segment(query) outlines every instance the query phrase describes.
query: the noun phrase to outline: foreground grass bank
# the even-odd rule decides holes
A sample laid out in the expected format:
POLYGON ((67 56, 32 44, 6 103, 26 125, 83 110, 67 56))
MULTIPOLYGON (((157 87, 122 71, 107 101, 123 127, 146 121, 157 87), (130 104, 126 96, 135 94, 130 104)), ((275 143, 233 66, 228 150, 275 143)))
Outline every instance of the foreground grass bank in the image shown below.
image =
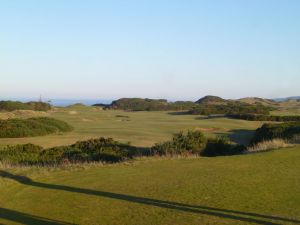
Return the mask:
POLYGON ((118 164, 107 166, 92 166, 50 170, 43 168, 35 168, 1 169, 0 176, 0 224, 19 224, 24 220, 29 224, 94 224, 228 224, 300 224, 299 212, 300 208, 300 147, 258 154, 213 158, 177 159, 145 159, 124 164, 118 164))

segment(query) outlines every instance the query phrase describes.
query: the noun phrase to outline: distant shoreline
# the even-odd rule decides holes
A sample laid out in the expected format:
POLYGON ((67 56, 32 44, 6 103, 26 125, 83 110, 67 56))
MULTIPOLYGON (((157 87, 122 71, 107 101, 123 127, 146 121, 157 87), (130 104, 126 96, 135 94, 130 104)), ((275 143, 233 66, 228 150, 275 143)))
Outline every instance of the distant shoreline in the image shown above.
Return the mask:
MULTIPOLYGON (((74 104, 79 103, 89 106, 96 104, 102 103, 105 104, 111 104, 112 100, 104 99, 43 99, 42 98, 43 102, 48 102, 52 105, 54 106, 63 107, 74 104)), ((0 99, 2 100, 21 101, 21 102, 38 101, 38 99, 30 98, 16 98, 8 99, 4 98, 6 99, 0 99)))

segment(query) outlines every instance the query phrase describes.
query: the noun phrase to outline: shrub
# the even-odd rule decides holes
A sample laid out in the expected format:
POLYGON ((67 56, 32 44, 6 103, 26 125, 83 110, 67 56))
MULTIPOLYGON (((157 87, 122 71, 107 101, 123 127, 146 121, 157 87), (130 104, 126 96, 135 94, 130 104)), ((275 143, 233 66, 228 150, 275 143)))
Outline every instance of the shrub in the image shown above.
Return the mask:
POLYGON ((36 118, 22 119, 16 119, 0 120, 0 138, 15 138, 26 137, 41 136, 57 132, 64 132, 71 131, 72 127, 65 122, 55 119, 47 117, 34 117, 36 118))
POLYGON ((0 160, 3 161, 14 164, 39 165, 52 165, 61 164, 67 161, 72 163, 85 162, 106 162, 110 163, 119 162, 131 158, 137 154, 137 148, 129 145, 120 143, 110 138, 101 138, 97 139, 93 139, 85 141, 81 141, 69 146, 53 147, 55 148, 44 149, 41 147, 30 144, 24 145, 11 146, 4 149, 0 151, 0 160))
POLYGON ((244 151, 245 147, 241 145, 234 145, 229 142, 229 140, 222 136, 213 139, 209 139, 205 148, 202 150, 200 155, 203 156, 211 157, 218 156, 224 156, 240 154, 244 151))
POLYGON ((167 155, 188 154, 199 154, 200 152, 204 147, 206 143, 206 139, 202 132, 198 131, 188 131, 186 134, 182 132, 173 135, 173 139, 170 141, 165 142, 157 144, 154 145, 151 150, 153 154, 158 155, 167 155))
POLYGON ((31 164, 39 162, 39 155, 42 150, 42 147, 36 145, 30 144, 26 144, 24 145, 8 146, 2 150, 0 152, 0 160, 5 162, 14 163, 27 164, 31 164))
POLYGON ((121 161, 127 158, 131 158, 137 153, 137 149, 135 147, 115 141, 111 138, 100 138, 98 139, 90 139, 92 140, 78 142, 73 145, 71 145, 72 148, 79 149, 83 152, 89 154, 90 158, 90 160, 95 161, 103 161, 112 162, 121 161))
POLYGON ((173 140, 157 144, 151 148, 152 154, 157 155, 187 155, 192 154, 206 156, 216 156, 231 155, 240 154, 244 151, 245 147, 240 145, 234 145, 229 142, 225 137, 219 137, 212 139, 207 140, 201 132, 197 131, 188 131, 187 134, 181 133, 173 135, 173 140))

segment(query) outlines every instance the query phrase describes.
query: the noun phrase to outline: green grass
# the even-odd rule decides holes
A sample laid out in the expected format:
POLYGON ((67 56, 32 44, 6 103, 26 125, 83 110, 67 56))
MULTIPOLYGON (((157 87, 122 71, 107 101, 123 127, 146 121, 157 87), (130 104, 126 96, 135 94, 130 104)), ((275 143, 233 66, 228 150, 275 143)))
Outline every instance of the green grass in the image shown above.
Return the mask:
POLYGON ((67 145, 72 144, 79 140, 85 140, 91 138, 98 138, 99 136, 110 137, 122 142, 131 142, 131 144, 143 147, 148 147, 157 142, 165 141, 171 138, 172 134, 190 129, 193 130, 197 129, 203 131, 206 135, 211 136, 218 134, 228 134, 236 141, 240 143, 247 143, 251 138, 255 129, 261 126, 263 122, 247 121, 224 118, 204 119, 200 120, 196 119, 200 116, 186 115, 171 115, 167 112, 132 112, 116 111, 112 110, 106 111, 101 110, 95 107, 90 107, 74 106, 76 107, 62 108, 46 114, 49 116, 64 121, 74 127, 74 131, 69 133, 50 135, 43 137, 8 139, 0 139, 0 145, 33 143, 45 147, 52 147, 60 145, 67 145), (128 118, 119 116, 128 116, 128 118))
POLYGON ((62 224, 62 222, 88 225, 93 224, 136 224, 140 225, 147 224, 230 224, 300 224, 300 178, 300 147, 257 154, 213 158, 175 159, 143 159, 129 163, 103 166, 97 165, 69 167, 64 169, 34 168, 24 168, 4 169, 0 170, 0 224, 20 224, 20 221, 30 224, 62 224))

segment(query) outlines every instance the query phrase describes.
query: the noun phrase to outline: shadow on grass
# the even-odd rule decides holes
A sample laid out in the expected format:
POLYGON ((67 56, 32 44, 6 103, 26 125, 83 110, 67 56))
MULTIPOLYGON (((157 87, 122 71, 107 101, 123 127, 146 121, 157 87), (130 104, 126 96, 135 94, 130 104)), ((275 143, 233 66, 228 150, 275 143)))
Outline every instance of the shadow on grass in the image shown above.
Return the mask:
POLYGON ((224 118, 228 118, 226 116, 222 114, 223 115, 206 115, 208 116, 204 115, 200 116, 195 119, 197 120, 206 120, 213 119, 224 118))
POLYGON ((172 112, 168 112, 168 115, 175 115, 173 116, 182 115, 192 115, 187 111, 176 111, 172 112))
MULTIPOLYGON (((204 206, 194 205, 161 200, 154 199, 121 194, 81 188, 73 187, 62 185, 50 184, 38 182, 34 181, 27 177, 18 175, 15 175, 5 171, 0 170, 0 177, 8 178, 16 181, 22 184, 31 186, 41 188, 64 191, 83 194, 96 196, 120 200, 163 208, 182 211, 192 213, 205 215, 214 216, 226 219, 230 219, 238 221, 247 222, 258 224, 269 225, 278 225, 283 224, 287 222, 300 224, 300 221, 276 216, 271 216, 254 213, 223 209, 216 208, 204 206), (267 221, 265 220, 273 220, 271 221, 267 221)), ((1 213, 0 214, 0 218, 6 218, 1 213)), ((27 217, 22 217, 25 219, 27 217)))
POLYGON ((228 137, 234 142, 238 144, 247 145, 249 144, 254 135, 255 131, 255 130, 237 129, 232 129, 234 130, 230 130, 229 133, 228 137))
POLYGON ((19 223, 23 224, 38 225, 42 224, 45 225, 68 225, 71 223, 67 223, 59 221, 49 219, 41 217, 31 215, 15 211, 3 208, 0 207, 0 219, 3 219, 19 223))
POLYGON ((247 146, 249 145, 254 135, 255 131, 256 130, 238 129, 234 129, 226 132, 219 133, 215 133, 215 135, 219 136, 223 136, 228 137, 229 140, 237 144, 247 146))

